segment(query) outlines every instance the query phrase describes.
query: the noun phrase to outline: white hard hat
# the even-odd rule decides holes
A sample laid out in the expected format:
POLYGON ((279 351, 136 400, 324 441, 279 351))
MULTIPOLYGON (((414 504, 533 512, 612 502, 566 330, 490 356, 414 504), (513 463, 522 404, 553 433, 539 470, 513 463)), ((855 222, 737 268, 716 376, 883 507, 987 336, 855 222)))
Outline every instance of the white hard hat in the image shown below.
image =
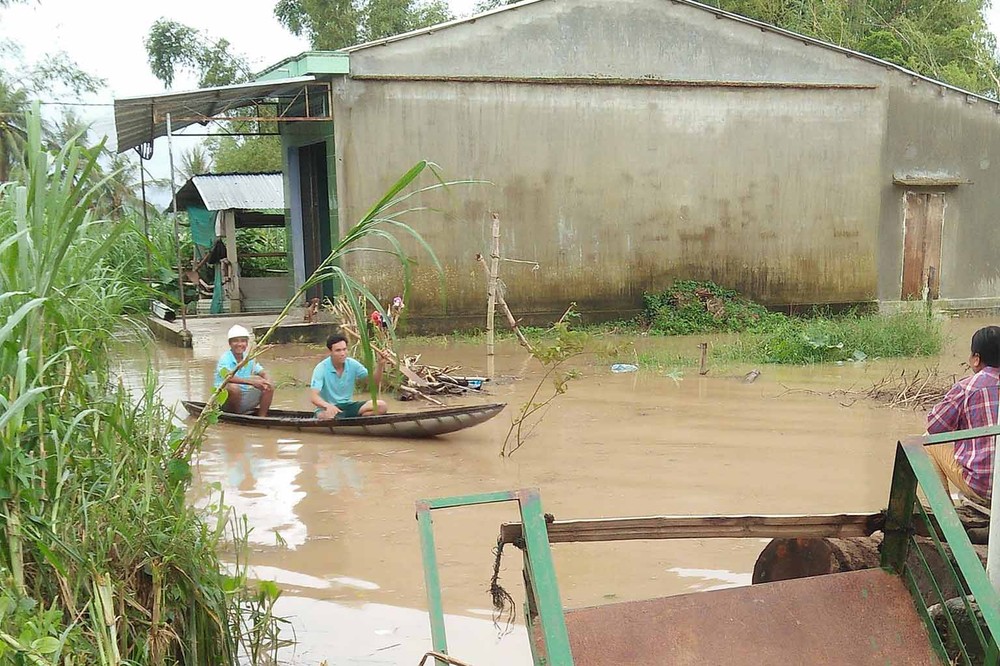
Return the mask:
POLYGON ((250 338, 250 332, 245 328, 237 324, 233 326, 229 329, 228 335, 228 339, 231 340, 235 338, 250 338))

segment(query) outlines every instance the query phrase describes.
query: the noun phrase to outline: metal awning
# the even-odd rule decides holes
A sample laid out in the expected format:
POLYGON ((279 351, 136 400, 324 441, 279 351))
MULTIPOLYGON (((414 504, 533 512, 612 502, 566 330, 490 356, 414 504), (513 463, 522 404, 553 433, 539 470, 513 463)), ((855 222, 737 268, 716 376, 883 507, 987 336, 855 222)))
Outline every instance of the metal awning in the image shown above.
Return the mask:
POLYGON ((178 211, 184 211, 190 206, 198 206, 211 210, 243 209, 248 210, 281 210, 285 209, 283 182, 281 172, 258 173, 205 174, 192 176, 176 193, 178 211))
POLYGON ((166 135, 166 115, 170 113, 172 131, 197 123, 206 123, 231 110, 257 105, 269 99, 289 99, 304 98, 308 115, 308 86, 329 85, 317 82, 313 76, 300 77, 208 88, 184 92, 171 92, 148 96, 115 99, 114 104, 117 144, 117 152, 122 152, 166 135))

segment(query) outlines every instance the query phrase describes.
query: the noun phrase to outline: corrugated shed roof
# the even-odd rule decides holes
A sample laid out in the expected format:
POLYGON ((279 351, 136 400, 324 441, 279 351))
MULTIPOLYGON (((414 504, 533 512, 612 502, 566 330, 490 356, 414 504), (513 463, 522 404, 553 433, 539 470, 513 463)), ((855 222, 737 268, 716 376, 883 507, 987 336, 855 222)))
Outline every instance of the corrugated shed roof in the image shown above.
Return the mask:
POLYGON ((248 209, 253 210, 281 210, 285 208, 282 173, 258 173, 210 174, 193 176, 177 193, 178 210, 185 210, 190 206, 202 206, 209 210, 248 209))
POLYGON ((230 110, 254 105, 264 99, 280 97, 294 97, 302 92, 304 85, 316 81, 311 75, 292 78, 209 88, 183 92, 172 92, 149 96, 114 99, 117 151, 120 153, 166 134, 166 114, 171 113, 172 131, 201 122, 230 110))

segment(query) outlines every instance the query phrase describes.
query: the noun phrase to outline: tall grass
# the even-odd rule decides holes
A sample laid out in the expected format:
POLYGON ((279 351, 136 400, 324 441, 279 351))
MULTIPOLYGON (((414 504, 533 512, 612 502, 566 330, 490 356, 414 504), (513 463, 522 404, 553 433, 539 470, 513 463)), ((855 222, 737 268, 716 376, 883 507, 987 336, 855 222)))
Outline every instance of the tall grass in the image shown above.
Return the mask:
POLYGON ((928 356, 940 353, 944 340, 943 328, 939 321, 918 311, 887 316, 878 315, 798 318, 781 316, 773 318, 764 329, 740 334, 734 342, 721 345, 713 351, 713 356, 720 360, 743 363, 807 364, 895 357, 928 356))
POLYGON ((275 594, 269 589, 248 590, 244 571, 226 572, 219 559, 230 517, 223 507, 210 516, 199 515, 183 501, 190 479, 190 458, 178 454, 183 439, 158 399, 152 378, 137 394, 126 391, 108 371, 113 335, 132 299, 127 279, 106 260, 127 227, 93 219, 90 211, 101 182, 87 184, 96 160, 71 141, 54 155, 42 147, 38 108, 28 114, 25 165, 18 181, 0 187, 0 395, 0 664, 233 664, 254 646, 240 646, 245 636, 265 636, 276 621, 270 612, 275 594), (237 631, 249 617, 259 632, 237 631))

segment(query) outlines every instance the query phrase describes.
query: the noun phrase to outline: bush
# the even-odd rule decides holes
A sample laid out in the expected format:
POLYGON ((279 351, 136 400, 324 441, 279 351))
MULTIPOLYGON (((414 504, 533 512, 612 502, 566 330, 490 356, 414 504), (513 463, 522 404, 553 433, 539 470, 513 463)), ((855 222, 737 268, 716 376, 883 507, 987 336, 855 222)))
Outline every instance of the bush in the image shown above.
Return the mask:
POLYGON ((756 329, 767 324, 774 315, 763 306, 741 297, 735 291, 721 287, 711 282, 678 280, 663 292, 643 294, 644 317, 652 332, 667 335, 684 335, 717 332, 736 332, 756 329))

